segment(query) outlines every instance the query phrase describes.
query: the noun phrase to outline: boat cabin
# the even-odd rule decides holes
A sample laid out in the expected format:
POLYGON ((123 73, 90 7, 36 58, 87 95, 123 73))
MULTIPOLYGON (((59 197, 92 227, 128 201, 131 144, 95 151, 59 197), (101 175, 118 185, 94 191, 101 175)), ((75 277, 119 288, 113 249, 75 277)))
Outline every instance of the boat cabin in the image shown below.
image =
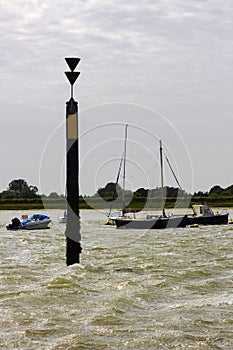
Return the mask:
POLYGON ((214 214, 211 208, 206 205, 192 205, 192 209, 195 216, 210 216, 214 215, 214 214))

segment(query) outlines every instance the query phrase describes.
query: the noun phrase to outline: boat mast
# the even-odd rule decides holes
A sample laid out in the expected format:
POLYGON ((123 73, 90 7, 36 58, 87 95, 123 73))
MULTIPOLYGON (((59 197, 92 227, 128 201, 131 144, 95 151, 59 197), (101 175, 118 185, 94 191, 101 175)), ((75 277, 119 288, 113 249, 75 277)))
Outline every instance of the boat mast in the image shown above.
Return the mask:
POLYGON ((127 132, 128 124, 126 124, 125 127, 125 134, 124 145, 123 162, 123 187, 122 204, 122 214, 124 217, 125 201, 125 186, 126 170, 126 154, 127 138, 127 132))
POLYGON ((166 216, 164 206, 165 208, 165 203, 164 186, 163 169, 163 153, 162 142, 160 139, 160 161, 161 177, 161 184, 162 200, 162 210, 164 218, 166 216))
POLYGON ((115 196, 117 193, 117 186, 118 184, 121 171, 123 159, 123 153, 121 158, 119 167, 117 176, 115 184, 114 191, 112 198, 112 202, 110 207, 109 214, 106 216, 110 217, 112 209, 114 198, 115 200, 115 196))

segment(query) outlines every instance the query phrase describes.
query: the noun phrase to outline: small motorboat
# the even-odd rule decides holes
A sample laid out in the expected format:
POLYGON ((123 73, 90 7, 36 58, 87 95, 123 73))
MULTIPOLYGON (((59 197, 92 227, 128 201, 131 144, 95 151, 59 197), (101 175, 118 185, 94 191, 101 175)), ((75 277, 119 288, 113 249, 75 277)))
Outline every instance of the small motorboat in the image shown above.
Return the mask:
POLYGON ((199 225, 215 225, 228 224, 228 217, 229 213, 214 213, 212 209, 209 206, 205 205, 192 205, 193 215, 188 215, 188 225, 198 224, 199 225))
POLYGON ((59 223, 67 223, 67 211, 65 210, 62 218, 61 216, 59 219, 59 223))
POLYGON ((7 230, 17 230, 24 229, 29 230, 46 229, 50 228, 49 225, 51 223, 51 219, 47 215, 41 214, 33 214, 29 219, 27 215, 22 215, 22 219, 21 221, 16 217, 11 220, 11 223, 6 226, 7 230))

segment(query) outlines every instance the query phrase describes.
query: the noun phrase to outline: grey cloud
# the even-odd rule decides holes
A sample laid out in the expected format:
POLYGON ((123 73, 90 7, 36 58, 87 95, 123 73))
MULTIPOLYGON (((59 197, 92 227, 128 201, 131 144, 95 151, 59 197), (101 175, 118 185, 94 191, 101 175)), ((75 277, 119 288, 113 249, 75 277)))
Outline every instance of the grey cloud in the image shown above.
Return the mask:
MULTIPOLYGON (((128 0, 102 1, 93 0, 81 1, 57 1, 53 0, 28 2, 12 0, 3 2, 0 14, 1 52, 0 80, 1 88, 0 104, 9 104, 23 101, 25 106, 44 106, 42 121, 53 117, 54 124, 60 121, 61 116, 58 112, 58 107, 51 107, 51 100, 63 111, 63 102, 69 91, 63 72, 67 68, 63 58, 67 55, 81 56, 82 60, 79 67, 82 72, 77 89, 82 105, 87 107, 93 104, 116 100, 139 102, 161 110, 170 117, 173 122, 177 123, 185 135, 190 135, 189 121, 194 119, 191 149, 195 149, 193 144, 198 141, 195 136, 202 124, 204 115, 211 120, 212 114, 219 110, 219 97, 228 103, 223 111, 225 118, 229 120, 228 110, 233 110, 230 95, 233 85, 231 77, 233 52, 232 48, 233 16, 231 3, 214 0, 199 1, 167 0, 160 1, 148 0, 133 2, 128 0)), ((35 114, 39 119, 42 111, 38 108, 35 114)))

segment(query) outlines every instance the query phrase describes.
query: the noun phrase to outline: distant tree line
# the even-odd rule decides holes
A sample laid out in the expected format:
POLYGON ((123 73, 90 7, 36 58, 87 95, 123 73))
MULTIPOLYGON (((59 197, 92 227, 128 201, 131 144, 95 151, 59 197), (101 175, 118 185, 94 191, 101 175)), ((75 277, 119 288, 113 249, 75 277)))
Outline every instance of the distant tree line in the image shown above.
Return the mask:
MULTIPOLYGON (((224 189, 218 185, 214 185, 209 191, 205 192, 201 191, 195 192, 192 196, 202 197, 211 196, 233 196, 233 185, 230 186, 224 189)), ((97 192, 94 196, 98 195, 103 198, 111 198, 115 192, 118 197, 122 192, 121 186, 111 182, 102 188, 99 188, 97 192)), ((134 195, 140 197, 147 197, 149 196, 153 197, 157 196, 161 194, 161 189, 162 188, 158 187, 154 189, 150 189, 140 188, 133 192, 134 195)), ((165 186, 164 189, 167 197, 190 196, 191 194, 181 189, 173 187, 165 186)), ((129 190, 125 193, 130 192, 129 190)))
MULTIPOLYGON (((188 193, 180 188, 166 186, 164 187, 165 201, 165 205, 167 208, 178 207, 185 207, 195 203, 206 204, 213 206, 233 206, 233 185, 230 186, 224 189, 218 185, 214 185, 210 190, 205 192, 201 191, 194 192, 194 194, 188 193)), ((162 200, 162 191, 161 187, 153 189, 140 188, 133 192, 127 190, 124 194, 125 200, 128 203, 126 208, 135 208, 152 207, 150 208, 161 206, 162 200)), ((97 205, 96 197, 100 197, 106 201, 110 202, 114 200, 114 207, 120 208, 122 204, 122 190, 120 186, 110 181, 105 187, 99 188, 97 192, 92 196, 88 196, 88 203, 93 203, 97 205)))
POLYGON ((52 192, 47 196, 43 194, 42 195, 38 194, 38 189, 36 186, 28 185, 28 183, 23 179, 15 179, 10 182, 6 190, 0 192, 0 199, 20 199, 18 198, 26 199, 47 198, 64 198, 64 195, 60 195, 55 192, 52 192))
POLYGON ((194 196, 228 196, 232 196, 233 194, 233 185, 230 186, 226 188, 225 189, 219 186, 220 185, 216 185, 212 187, 209 192, 201 192, 203 191, 194 192, 194 196))
MULTIPOLYGON (((124 197, 121 186, 112 182, 108 182, 105 186, 98 189, 96 193, 91 196, 79 196, 80 208, 105 208, 109 205, 106 202, 110 203, 114 201, 114 208, 122 208, 122 204, 123 196, 128 208, 142 208, 146 205, 148 207, 156 207, 161 205, 162 189, 159 187, 152 189, 140 188, 133 192, 128 190, 124 191, 124 197)), ((0 203, 2 208, 14 207, 14 208, 30 206, 34 205, 37 208, 42 208, 46 202, 46 207, 55 208, 62 208, 66 206, 65 196, 57 194, 57 192, 52 192, 48 195, 38 194, 38 187, 30 185, 23 179, 17 179, 10 182, 6 190, 0 192, 0 203)), ((178 204, 183 207, 190 204, 197 203, 205 203, 214 206, 233 206, 233 185, 223 189, 220 185, 215 185, 208 192, 198 191, 193 194, 188 193, 178 188, 166 186, 164 189, 165 195, 165 206, 168 208, 178 204)))
MULTIPOLYGON (((38 187, 30 185, 23 179, 15 179, 10 182, 6 190, 0 192, 0 198, 49 198, 53 199, 60 198, 64 198, 64 194, 59 194, 56 192, 52 192, 48 195, 42 194, 38 194, 38 187)), ((120 185, 112 182, 108 182, 103 188, 99 188, 97 192, 88 198, 99 196, 104 199, 109 201, 113 200, 122 196, 122 189, 120 185)), ((233 184, 225 189, 218 185, 214 185, 210 190, 206 192, 200 191, 194 192, 193 197, 200 197, 233 196, 233 184)), ((158 187, 154 189, 150 189, 140 188, 133 192, 126 190, 124 194, 135 198, 140 197, 155 197, 161 195, 161 188, 158 187)), ((166 186, 165 191, 166 197, 170 198, 181 197, 190 196, 190 194, 180 189, 173 187, 166 186)))

